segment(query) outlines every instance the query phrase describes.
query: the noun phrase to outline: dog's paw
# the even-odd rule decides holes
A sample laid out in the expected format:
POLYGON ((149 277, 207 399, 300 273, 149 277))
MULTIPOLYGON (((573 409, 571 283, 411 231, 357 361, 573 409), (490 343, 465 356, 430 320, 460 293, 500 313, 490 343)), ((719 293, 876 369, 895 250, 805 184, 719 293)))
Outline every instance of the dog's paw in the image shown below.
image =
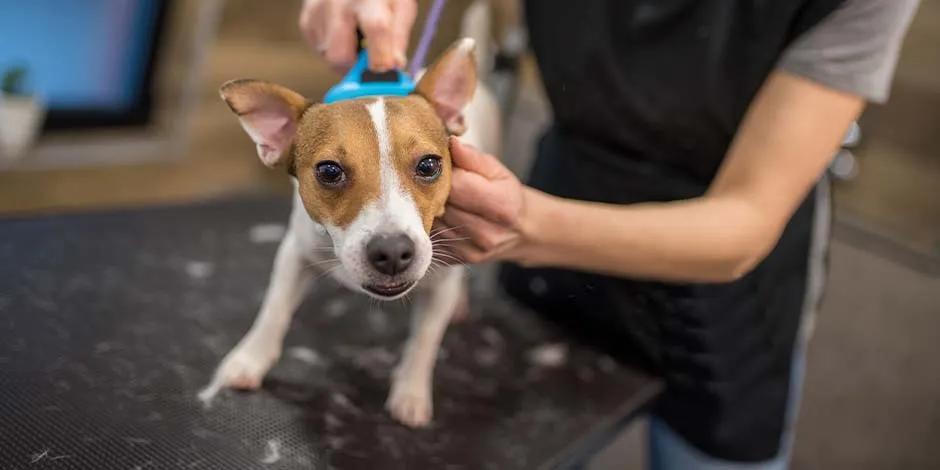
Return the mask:
POLYGON ((256 347, 248 344, 239 347, 230 352, 219 366, 215 376, 221 379, 224 385, 230 388, 249 390, 255 390, 259 388, 264 377, 279 357, 279 350, 262 346, 256 347))
POLYGON ((210 385, 200 393, 200 399, 205 402, 209 401, 221 390, 227 388, 246 390, 256 390, 260 387, 264 377, 278 358, 280 350, 263 345, 256 345, 249 342, 238 346, 228 353, 216 370, 210 385))
POLYGON ((433 413, 432 401, 429 387, 403 385, 393 385, 385 407, 395 420, 411 428, 423 428, 430 424, 433 413))

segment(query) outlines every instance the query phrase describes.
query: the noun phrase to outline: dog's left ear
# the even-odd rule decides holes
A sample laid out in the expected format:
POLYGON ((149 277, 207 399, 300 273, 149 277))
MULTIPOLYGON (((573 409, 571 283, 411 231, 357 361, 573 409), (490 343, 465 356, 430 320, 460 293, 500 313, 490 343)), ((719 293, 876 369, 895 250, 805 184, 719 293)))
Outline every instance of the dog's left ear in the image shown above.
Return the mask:
POLYGON ((475 55, 475 43, 473 39, 464 38, 454 44, 432 65, 428 69, 416 85, 415 92, 430 102, 450 133, 460 136, 466 131, 464 120, 464 109, 471 100, 475 92, 477 83, 477 75, 475 55))
POLYGON ((260 80, 246 79, 228 81, 221 86, 219 91, 222 98, 231 110, 237 115, 242 126, 257 146, 259 157, 267 167, 289 166, 289 150, 297 130, 299 119, 311 103, 299 94, 287 88, 260 80))

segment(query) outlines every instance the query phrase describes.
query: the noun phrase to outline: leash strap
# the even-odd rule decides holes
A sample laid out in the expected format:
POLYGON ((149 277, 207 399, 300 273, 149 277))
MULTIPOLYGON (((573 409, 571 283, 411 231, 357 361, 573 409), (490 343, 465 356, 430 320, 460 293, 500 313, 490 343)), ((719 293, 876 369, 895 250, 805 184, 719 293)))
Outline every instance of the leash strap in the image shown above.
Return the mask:
POLYGON ((426 55, 437 28, 441 13, 446 0, 434 0, 425 22, 424 28, 410 66, 409 73, 411 77, 415 77, 422 67, 426 55))

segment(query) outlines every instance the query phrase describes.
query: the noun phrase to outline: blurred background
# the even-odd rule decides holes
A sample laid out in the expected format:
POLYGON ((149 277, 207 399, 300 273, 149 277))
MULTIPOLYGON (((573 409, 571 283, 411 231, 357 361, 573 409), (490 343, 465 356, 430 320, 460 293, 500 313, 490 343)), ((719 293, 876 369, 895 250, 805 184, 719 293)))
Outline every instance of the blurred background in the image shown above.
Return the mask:
MULTIPOLYGON (((217 95, 217 86, 230 78, 251 77, 274 81, 316 98, 339 79, 302 42, 296 23, 300 1, 204 0, 32 0, 28 2, 0 1, 0 74, 4 75, 0 125, 0 216, 28 215, 189 202, 239 194, 288 193, 288 179, 259 165, 253 146, 217 95), (35 140, 21 152, 16 143, 35 140), (24 125, 36 121, 34 137, 24 125)), ((861 140, 845 154, 850 166, 841 168, 835 187, 836 212, 830 289, 811 352, 796 453, 796 468, 940 468, 940 371, 934 359, 940 357, 940 96, 940 0, 924 0, 903 49, 889 105, 869 107, 860 122, 861 140)), ((550 119, 532 59, 523 56, 503 157, 512 168, 524 176, 536 135, 550 119)), ((594 462, 597 469, 638 468, 643 457, 640 423, 594 462)), ((433 57, 453 40, 461 13, 469 0, 449 1, 429 56, 433 57)), ((518 20, 519 12, 513 0, 495 0, 498 39, 518 20)), ((430 2, 422 0, 419 26, 430 2)))

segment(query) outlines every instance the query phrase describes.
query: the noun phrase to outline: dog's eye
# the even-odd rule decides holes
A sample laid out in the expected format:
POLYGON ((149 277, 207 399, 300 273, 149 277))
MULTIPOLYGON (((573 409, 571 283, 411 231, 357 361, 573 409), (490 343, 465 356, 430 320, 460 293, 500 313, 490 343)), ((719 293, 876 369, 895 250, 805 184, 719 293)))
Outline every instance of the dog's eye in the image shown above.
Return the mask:
POLYGON ((315 168, 315 175, 318 182, 325 186, 333 188, 340 186, 346 181, 346 175, 344 170, 338 163, 331 161, 324 161, 317 164, 315 168))
POLYGON ((442 174, 442 161, 441 157, 433 155, 426 155, 417 163, 415 171, 417 176, 421 179, 428 181, 436 180, 442 174))

